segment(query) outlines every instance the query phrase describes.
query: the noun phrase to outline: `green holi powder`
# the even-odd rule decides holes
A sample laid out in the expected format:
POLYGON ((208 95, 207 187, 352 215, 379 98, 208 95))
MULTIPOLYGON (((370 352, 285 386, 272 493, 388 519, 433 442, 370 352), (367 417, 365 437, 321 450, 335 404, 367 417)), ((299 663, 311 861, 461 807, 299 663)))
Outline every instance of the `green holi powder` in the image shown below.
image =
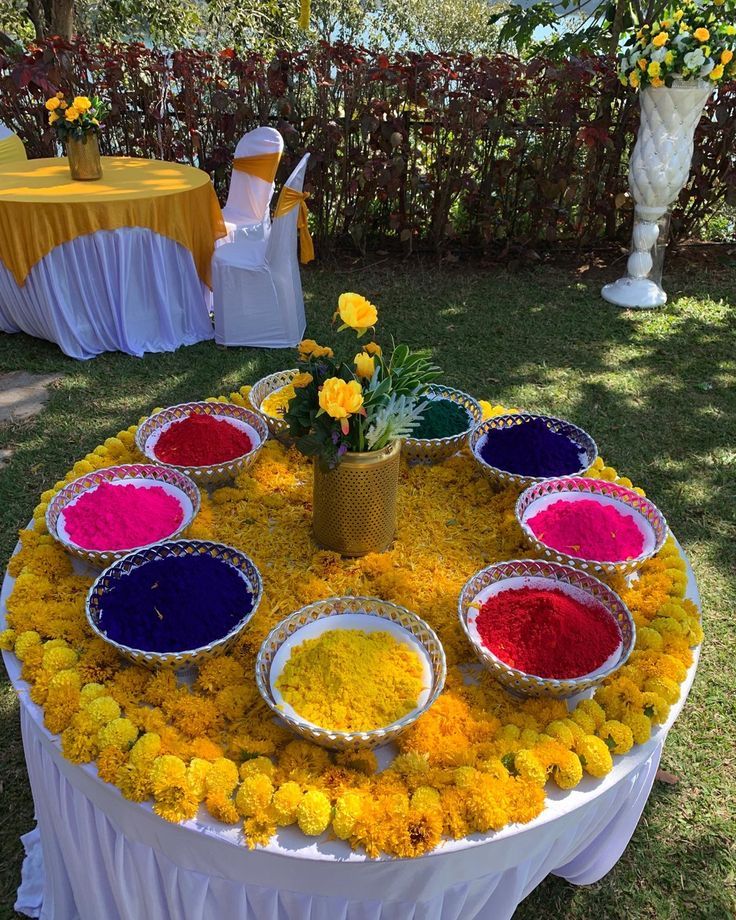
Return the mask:
POLYGON ((457 403, 448 399, 442 398, 430 400, 423 412, 423 419, 413 431, 412 437, 419 439, 431 439, 448 437, 460 434, 471 428, 472 420, 467 410, 457 403))

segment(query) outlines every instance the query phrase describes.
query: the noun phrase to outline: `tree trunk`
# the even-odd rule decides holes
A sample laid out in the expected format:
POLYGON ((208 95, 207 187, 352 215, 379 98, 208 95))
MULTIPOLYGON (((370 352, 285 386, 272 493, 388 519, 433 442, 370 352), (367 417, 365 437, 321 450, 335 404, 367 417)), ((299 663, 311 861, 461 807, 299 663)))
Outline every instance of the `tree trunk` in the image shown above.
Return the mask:
POLYGON ((53 0, 52 7, 51 30, 52 34, 58 35, 66 39, 70 39, 74 31, 74 0, 53 0))
POLYGON ((46 19, 44 7, 40 0, 28 0, 28 4, 27 8, 29 17, 34 27, 36 39, 40 41, 46 36, 46 19))

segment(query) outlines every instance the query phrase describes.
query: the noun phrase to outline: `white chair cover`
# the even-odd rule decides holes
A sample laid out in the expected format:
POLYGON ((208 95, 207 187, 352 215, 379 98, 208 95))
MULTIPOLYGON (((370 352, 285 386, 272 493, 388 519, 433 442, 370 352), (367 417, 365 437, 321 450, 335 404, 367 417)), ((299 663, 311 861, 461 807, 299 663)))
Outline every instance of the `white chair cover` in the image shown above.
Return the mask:
MULTIPOLYGON (((306 324, 297 250, 297 223, 300 209, 294 208, 285 215, 274 218, 267 244, 248 238, 217 248, 213 259, 213 300, 215 320, 215 338, 218 344, 274 348, 296 346, 303 336, 306 324)), ((309 154, 306 154, 284 185, 301 193, 309 154)))
POLYGON ((2 122, 0 122, 0 170, 6 162, 7 163, 19 160, 27 160, 27 153, 23 141, 10 129, 2 122))
MULTIPOLYGON (((219 240, 217 246, 245 238, 266 239, 270 228, 269 204, 273 195, 275 183, 266 181, 250 174, 233 169, 226 204, 222 211, 228 235, 219 240)), ((249 132, 237 143, 234 158, 256 156, 266 154, 276 154, 280 157, 283 151, 283 139, 279 132, 269 127, 260 127, 249 132)))

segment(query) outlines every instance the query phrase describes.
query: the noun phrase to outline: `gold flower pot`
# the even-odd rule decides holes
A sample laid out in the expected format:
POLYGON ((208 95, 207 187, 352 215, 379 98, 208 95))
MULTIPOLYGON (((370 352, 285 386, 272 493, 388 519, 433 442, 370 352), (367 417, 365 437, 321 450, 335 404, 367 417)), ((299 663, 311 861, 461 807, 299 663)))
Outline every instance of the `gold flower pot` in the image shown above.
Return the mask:
POLYGON ((97 137, 95 134, 90 134, 80 139, 68 138, 66 142, 68 160, 72 179, 80 181, 88 181, 102 179, 102 169, 97 137))
POLYGON ((347 556, 360 556, 368 553, 386 551, 395 534, 401 443, 396 441, 380 451, 347 453, 334 470, 324 470, 316 460, 314 464, 313 527, 315 539, 320 546, 347 556))

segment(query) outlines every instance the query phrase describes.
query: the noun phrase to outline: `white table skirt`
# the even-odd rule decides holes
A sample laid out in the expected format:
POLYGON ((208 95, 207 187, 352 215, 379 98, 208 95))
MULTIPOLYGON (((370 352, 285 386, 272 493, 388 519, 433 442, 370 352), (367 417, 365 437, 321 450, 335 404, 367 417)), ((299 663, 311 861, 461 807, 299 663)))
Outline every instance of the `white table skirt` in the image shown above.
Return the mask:
MULTIPOLYGON (((650 792, 666 735, 682 707, 695 675, 697 656, 668 721, 645 744, 616 759, 613 771, 600 781, 586 776, 578 787, 567 792, 549 789, 546 809, 531 823, 444 844, 435 852, 414 860, 368 859, 335 839, 308 840, 292 828, 282 828, 270 846, 250 851, 243 846, 239 829, 218 823, 201 809, 197 818, 178 826, 159 820, 148 804, 138 805, 124 799, 116 787, 101 782, 93 765, 75 766, 61 756, 58 739, 43 727, 42 711, 29 700, 27 685, 19 679, 19 661, 5 652, 5 663, 20 700, 22 734, 39 829, 24 837, 27 853, 16 908, 42 920, 210 920, 222 917, 261 920, 509 920, 521 900, 551 872, 577 884, 590 884, 602 878, 618 861, 633 833, 650 792)), ((697 588, 690 570, 688 596, 698 603, 697 588)), ((13 580, 6 576, 1 597, 3 608, 13 580)))
POLYGON ((180 346, 214 338, 207 306, 208 290, 199 277, 190 251, 180 244, 145 228, 127 227, 82 236, 56 247, 34 265, 23 286, 19 286, 12 274, 0 260, 0 330, 9 333, 22 332, 57 343, 63 352, 72 358, 87 359, 106 351, 120 351, 140 357, 146 352, 172 351, 180 346))

